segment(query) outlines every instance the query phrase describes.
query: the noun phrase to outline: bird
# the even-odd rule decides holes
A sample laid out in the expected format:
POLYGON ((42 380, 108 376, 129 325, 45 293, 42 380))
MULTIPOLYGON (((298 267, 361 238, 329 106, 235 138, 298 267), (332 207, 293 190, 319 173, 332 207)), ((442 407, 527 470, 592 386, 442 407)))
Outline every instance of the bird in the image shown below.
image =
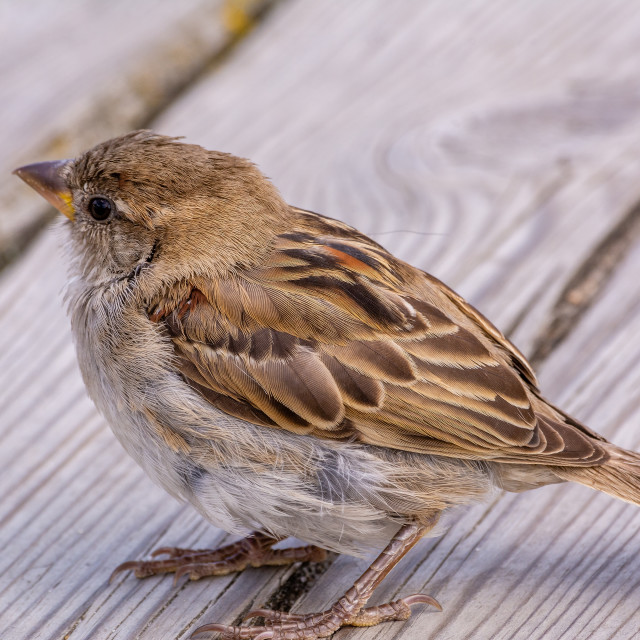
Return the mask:
POLYGON ((13 172, 67 217, 64 223, 69 272, 66 299, 79 366, 87 391, 126 451, 169 494, 188 502, 210 522, 242 539, 218 549, 160 548, 152 559, 124 561, 112 575, 132 569, 137 577, 168 573, 195 579, 257 567, 323 561, 327 551, 358 555, 377 549, 380 554, 346 592, 324 611, 302 615, 256 608, 246 618, 264 617, 263 625, 204 624, 193 633, 216 632, 224 639, 312 640, 328 637, 344 625, 367 626, 409 618, 416 603, 441 608, 435 597, 417 593, 378 606, 366 606, 374 590, 405 554, 452 508, 481 501, 500 490, 519 492, 569 480, 640 505, 640 454, 617 447, 546 400, 524 355, 482 314, 438 279, 390 254, 383 247, 344 222, 287 204, 273 184, 248 160, 143 129, 104 141, 73 159, 26 165, 13 172), (304 547, 273 548, 291 535, 304 542, 304 547))

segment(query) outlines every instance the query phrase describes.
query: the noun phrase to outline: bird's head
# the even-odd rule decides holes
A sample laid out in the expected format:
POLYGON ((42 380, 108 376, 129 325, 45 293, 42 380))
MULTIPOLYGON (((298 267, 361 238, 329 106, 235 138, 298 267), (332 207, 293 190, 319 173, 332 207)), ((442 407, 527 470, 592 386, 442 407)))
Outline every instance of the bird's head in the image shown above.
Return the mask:
POLYGON ((100 284, 126 276, 147 263, 153 263, 166 281, 188 277, 192 273, 206 274, 250 266, 268 246, 269 236, 285 228, 289 210, 275 188, 249 161, 224 153, 212 151, 148 131, 137 131, 99 144, 75 159, 26 165, 14 172, 67 217, 72 251, 77 271, 90 284, 100 284))

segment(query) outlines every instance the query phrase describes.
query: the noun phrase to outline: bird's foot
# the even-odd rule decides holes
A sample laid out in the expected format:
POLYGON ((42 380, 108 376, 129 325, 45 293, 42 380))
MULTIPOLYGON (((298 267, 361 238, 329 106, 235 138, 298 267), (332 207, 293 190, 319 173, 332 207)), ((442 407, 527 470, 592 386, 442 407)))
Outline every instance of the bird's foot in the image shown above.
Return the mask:
POLYGON ((326 550, 314 546, 280 549, 271 549, 279 540, 260 533, 255 533, 239 541, 214 550, 204 549, 187 549, 172 547, 164 547, 154 551, 151 556, 168 555, 167 559, 147 561, 129 561, 121 564, 111 573, 110 582, 121 571, 133 570, 136 577, 141 578, 159 574, 175 572, 174 585, 183 575, 187 575, 191 581, 205 576, 222 575, 241 571, 248 567, 273 566, 287 565, 305 561, 323 561, 326 557, 326 550))
POLYGON ((191 636, 207 632, 218 632, 220 640, 313 640, 329 637, 343 626, 373 626, 383 622, 407 620, 411 614, 411 605, 421 603, 432 605, 439 610, 443 610, 434 598, 421 594, 416 594, 389 603, 358 610, 358 603, 344 596, 328 610, 318 614, 293 614, 263 609, 259 609, 249 612, 245 618, 260 617, 265 619, 264 626, 243 627, 218 624, 210 624, 198 627, 191 636))

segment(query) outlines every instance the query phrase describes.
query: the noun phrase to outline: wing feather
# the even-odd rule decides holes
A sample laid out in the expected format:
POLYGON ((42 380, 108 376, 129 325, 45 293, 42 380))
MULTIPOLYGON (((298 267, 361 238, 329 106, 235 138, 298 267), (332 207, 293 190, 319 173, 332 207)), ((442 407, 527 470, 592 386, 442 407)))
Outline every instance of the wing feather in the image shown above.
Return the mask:
POLYGON ((195 277, 184 294, 164 292, 162 300, 176 300, 171 306, 150 305, 149 319, 163 323, 174 343, 177 365, 187 381, 218 409, 256 424, 327 438, 348 438, 375 445, 431 454, 522 463, 585 465, 607 458, 606 450, 578 423, 558 412, 540 398, 534 373, 522 355, 485 317, 436 279, 394 258, 375 243, 340 223, 300 210, 300 227, 279 237, 265 263, 221 281, 195 277))

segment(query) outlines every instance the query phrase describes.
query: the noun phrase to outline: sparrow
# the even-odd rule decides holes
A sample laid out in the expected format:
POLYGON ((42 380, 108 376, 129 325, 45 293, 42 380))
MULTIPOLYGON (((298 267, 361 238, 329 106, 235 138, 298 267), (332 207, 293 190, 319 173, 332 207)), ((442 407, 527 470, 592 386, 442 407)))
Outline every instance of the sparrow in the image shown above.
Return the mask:
POLYGON ((453 507, 480 501, 497 490, 519 491, 571 480, 640 505, 640 455, 617 447, 544 399, 527 359, 489 320, 439 280, 391 255, 377 243, 343 222, 291 206, 250 161, 147 131, 137 131, 101 143, 75 159, 27 165, 14 172, 65 215, 70 277, 66 296, 79 365, 88 393, 127 452, 171 495, 191 503, 209 522, 244 539, 216 550, 161 548, 162 559, 124 562, 113 573, 130 569, 139 577, 169 572, 195 579, 266 565, 323 560, 327 551, 359 555, 370 549, 383 549, 375 561, 328 610, 297 615, 258 608, 246 617, 264 617, 264 626, 203 625, 193 635, 213 630, 226 639, 312 639, 328 637, 344 625, 368 626, 408 618, 415 603, 441 606, 429 595, 415 594, 378 606, 365 606, 374 590, 392 568, 453 507), (277 550, 274 545, 292 535, 309 545, 277 550))

